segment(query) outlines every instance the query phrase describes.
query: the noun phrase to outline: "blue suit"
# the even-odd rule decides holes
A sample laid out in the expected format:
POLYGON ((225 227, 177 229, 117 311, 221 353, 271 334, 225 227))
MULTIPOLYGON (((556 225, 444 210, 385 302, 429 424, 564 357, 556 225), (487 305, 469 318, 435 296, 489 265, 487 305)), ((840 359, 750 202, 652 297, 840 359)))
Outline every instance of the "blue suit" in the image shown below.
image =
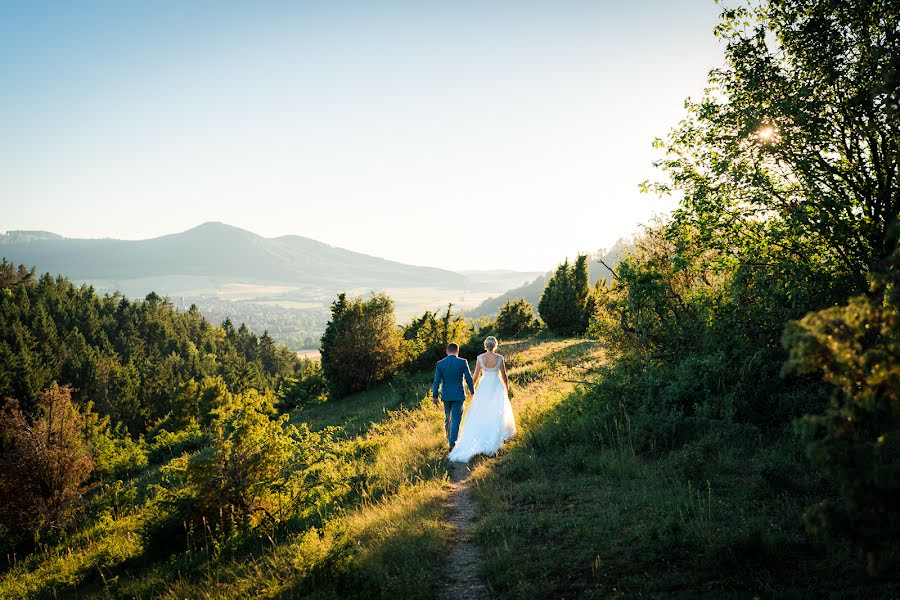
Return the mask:
POLYGON ((464 380, 470 392, 474 395, 474 386, 468 363, 466 360, 454 355, 450 355, 438 362, 436 366, 432 391, 433 398, 437 398, 439 390, 442 386, 442 398, 445 409, 445 429, 450 447, 454 446, 457 439, 462 416, 463 403, 465 399, 464 380))

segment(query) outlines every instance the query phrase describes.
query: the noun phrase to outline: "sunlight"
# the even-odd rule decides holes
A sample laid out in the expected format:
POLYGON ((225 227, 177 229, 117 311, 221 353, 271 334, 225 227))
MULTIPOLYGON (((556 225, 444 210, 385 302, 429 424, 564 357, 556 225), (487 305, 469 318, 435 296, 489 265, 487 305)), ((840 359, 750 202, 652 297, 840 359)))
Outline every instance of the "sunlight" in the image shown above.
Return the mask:
POLYGON ((771 125, 764 125, 757 130, 757 138, 760 142, 765 144, 774 142, 776 139, 776 129, 771 125))

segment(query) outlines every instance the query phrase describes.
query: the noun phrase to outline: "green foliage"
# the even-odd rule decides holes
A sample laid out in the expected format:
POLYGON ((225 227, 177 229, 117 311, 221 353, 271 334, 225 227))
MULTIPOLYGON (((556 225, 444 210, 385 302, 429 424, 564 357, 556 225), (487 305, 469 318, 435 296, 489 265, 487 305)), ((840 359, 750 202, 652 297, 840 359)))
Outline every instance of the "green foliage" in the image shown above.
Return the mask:
POLYGON ((166 419, 155 425, 148 433, 148 454, 149 460, 155 463, 163 462, 188 453, 198 451, 209 441, 208 436, 204 433, 196 419, 191 418, 187 422, 171 431, 166 428, 169 423, 166 419))
POLYGON ((227 319, 219 328, 208 323, 196 309, 179 313, 169 301, 152 292, 144 301, 133 302, 118 294, 99 297, 90 286, 75 287, 69 280, 45 274, 35 281, 34 272, 2 261, 0 271, 0 396, 18 398, 25 413, 30 415, 40 394, 54 381, 73 386, 73 399, 82 406, 90 402, 101 415, 109 416, 113 427, 124 424, 133 435, 145 432, 150 425, 171 413, 182 419, 192 417, 204 423, 207 388, 214 381, 230 392, 242 392, 248 389, 277 389, 286 379, 303 379, 304 367, 293 352, 273 344, 267 333, 258 337, 243 326, 237 329, 227 319))
POLYGON ((581 335, 587 330, 596 307, 596 291, 590 285, 587 255, 579 255, 573 265, 566 261, 559 266, 545 287, 538 306, 539 314, 547 327, 556 333, 566 335, 581 335))
POLYGON ((284 381, 278 393, 279 399, 278 405, 281 410, 286 411, 307 405, 319 403, 327 399, 328 387, 320 361, 303 359, 298 374, 297 378, 289 378, 284 381))
POLYGON ((89 403, 83 411, 84 433, 85 442, 94 463, 93 476, 101 482, 133 477, 148 465, 148 455, 146 446, 141 438, 135 440, 121 423, 112 426, 109 416, 101 416, 91 410, 93 406, 89 403))
POLYGON ((352 393, 368 389, 387 379, 399 369, 403 361, 402 337, 395 321, 393 301, 384 294, 373 295, 368 301, 361 298, 349 299, 342 292, 331 306, 331 319, 322 338, 321 355, 322 369, 332 394, 336 399, 352 393))
POLYGON ((462 349, 474 335, 474 327, 466 321, 461 314, 454 314, 450 303, 442 316, 427 310, 421 317, 412 319, 403 329, 403 336, 407 359, 406 369, 415 372, 433 368, 435 363, 444 357, 447 345, 451 342, 456 342, 462 349))
POLYGON ((695 228, 698 245, 719 250, 716 260, 722 262, 761 263, 755 254, 804 267, 826 267, 833 278, 846 278, 849 294, 865 291, 865 274, 890 253, 897 239, 890 232, 890 224, 900 212, 900 196, 895 172, 900 148, 900 120, 898 116, 898 66, 900 10, 895 2, 844 2, 836 0, 773 0, 724 11, 717 33, 726 45, 726 66, 709 72, 709 90, 700 101, 687 101, 688 116, 662 145, 668 154, 660 163, 671 181, 650 187, 665 193, 676 189, 683 195, 675 219, 695 228))
POLYGON ((200 515, 210 520, 224 514, 240 520, 253 520, 272 509, 271 500, 274 491, 284 486, 289 475, 288 467, 295 458, 297 433, 294 427, 286 425, 287 415, 271 418, 273 398, 251 391, 234 399, 232 404, 222 410, 213 428, 211 445, 209 449, 191 457, 187 465, 186 478, 192 505, 200 515))
POLYGON ((512 302, 508 297, 506 303, 501 307, 496 319, 495 324, 496 334, 502 338, 514 338, 531 333, 538 329, 539 324, 534 314, 533 307, 525 300, 520 298, 512 302))
POLYGON ((811 508, 805 516, 812 532, 851 540, 867 553, 869 570, 874 575, 879 569, 880 555, 893 548, 900 533, 900 317, 896 300, 897 291, 894 286, 889 294, 852 298, 848 304, 811 313, 787 329, 784 340, 791 352, 787 367, 801 372, 822 374, 823 379, 834 386, 834 395, 824 413, 806 416, 798 425, 808 444, 807 451, 812 461, 836 480, 841 496, 825 498, 811 508))
POLYGON ((0 515, 2 522, 13 534, 34 533, 60 528, 67 525, 82 495, 94 465, 84 438, 84 418, 71 400, 71 389, 53 385, 39 396, 36 414, 33 419, 29 419, 15 400, 8 400, 0 413, 0 438, 3 444, 0 456, 0 515))
MULTIPOLYGON (((708 427, 752 425, 770 437, 798 418, 811 459, 831 478, 806 518, 812 530, 858 544, 869 553, 872 570, 896 549, 897 462, 894 369, 897 361, 894 299, 884 293, 896 284, 887 283, 879 294, 850 299, 867 291, 867 279, 891 278, 898 265, 885 261, 896 246, 900 193, 895 173, 900 147, 897 110, 898 7, 893 3, 775 0, 724 11, 718 33, 726 42, 726 66, 711 72, 709 90, 699 102, 688 101, 688 117, 660 144, 668 154, 659 164, 670 180, 647 187, 665 193, 676 191, 683 197, 671 220, 650 227, 616 269, 613 288, 596 296, 597 308, 589 330, 609 340, 621 357, 616 371, 627 375, 617 396, 630 416, 632 441, 639 451, 691 456, 708 427), (820 372, 839 389, 829 404, 829 390, 814 375, 820 372)), ((548 291, 548 310, 562 296, 560 283, 548 291)), ((612 386, 616 378, 608 375, 602 387, 612 386)))

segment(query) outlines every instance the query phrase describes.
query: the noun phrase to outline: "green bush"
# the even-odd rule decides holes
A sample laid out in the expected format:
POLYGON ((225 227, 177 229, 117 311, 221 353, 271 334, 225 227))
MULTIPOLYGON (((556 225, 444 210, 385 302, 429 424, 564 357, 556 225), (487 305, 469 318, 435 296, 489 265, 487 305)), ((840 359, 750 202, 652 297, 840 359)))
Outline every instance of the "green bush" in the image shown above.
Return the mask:
POLYGON ((452 312, 452 304, 450 304, 442 315, 428 311, 420 317, 412 319, 403 329, 404 344, 407 357, 406 362, 406 369, 413 372, 431 369, 435 363, 446 356, 446 347, 451 342, 455 342, 462 348, 468 344, 474 335, 474 328, 461 315, 452 312))
POLYGON ((531 333, 537 330, 539 326, 532 307, 526 300, 520 298, 512 302, 508 297, 506 302, 499 310, 495 323, 496 335, 505 338, 514 338, 531 333))
POLYGON ((823 413, 805 416, 797 425, 806 442, 809 458, 836 481, 840 494, 837 498, 824 498, 807 511, 806 518, 810 531, 829 537, 849 540, 867 553, 869 570, 873 575, 882 568, 885 555, 896 561, 896 543, 900 535, 900 318, 894 293, 852 298, 847 305, 811 313, 787 329, 784 340, 791 352, 787 368, 809 373, 820 373, 834 388, 833 398, 823 413))
POLYGON ((395 322, 393 301, 384 294, 378 294, 365 301, 361 298, 349 299, 342 292, 331 306, 331 318, 322 337, 321 364, 331 395, 337 399, 352 393, 368 389, 387 379, 397 371, 403 362, 402 336, 395 322))

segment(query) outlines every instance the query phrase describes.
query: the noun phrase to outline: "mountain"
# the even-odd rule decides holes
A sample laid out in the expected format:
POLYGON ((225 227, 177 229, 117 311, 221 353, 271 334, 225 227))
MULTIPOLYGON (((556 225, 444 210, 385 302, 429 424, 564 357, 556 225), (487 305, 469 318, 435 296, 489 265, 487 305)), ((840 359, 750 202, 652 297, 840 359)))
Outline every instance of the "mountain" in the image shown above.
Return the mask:
POLYGON ((246 230, 216 222, 209 222, 184 232, 144 240, 74 239, 38 231, 11 231, 0 236, 0 255, 12 262, 37 267, 40 272, 60 273, 79 281, 113 281, 153 278, 213 278, 217 280, 320 287, 330 289, 356 288, 427 287, 465 289, 468 282, 466 276, 446 270, 403 264, 331 246, 311 239, 293 235, 265 238, 246 230))
MULTIPOLYGON (((544 288, 554 271, 548 272, 523 285, 509 290, 504 293, 486 300, 473 309, 465 313, 469 316, 474 317, 495 315, 508 299, 525 298, 536 310, 544 288)), ((609 281, 612 273, 600 261, 614 269, 631 248, 631 244, 620 238, 610 249, 598 251, 589 257, 589 274, 592 283, 603 277, 609 281)))

